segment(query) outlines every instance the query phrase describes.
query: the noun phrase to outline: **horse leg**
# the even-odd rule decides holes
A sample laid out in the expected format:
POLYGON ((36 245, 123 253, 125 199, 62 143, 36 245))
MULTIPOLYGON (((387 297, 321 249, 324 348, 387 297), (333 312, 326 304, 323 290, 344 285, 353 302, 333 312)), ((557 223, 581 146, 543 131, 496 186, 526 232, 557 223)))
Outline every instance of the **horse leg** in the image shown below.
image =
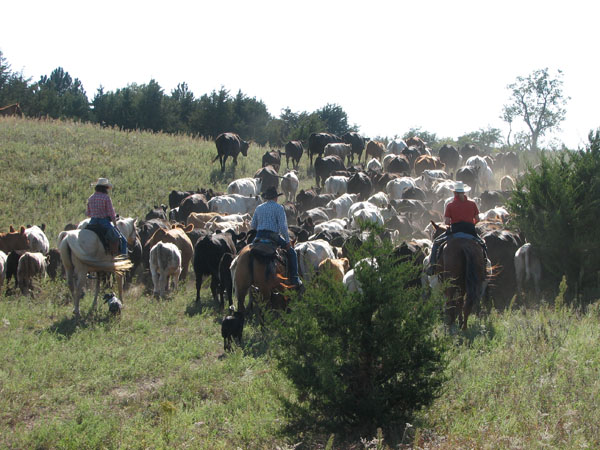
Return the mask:
POLYGON ((122 304, 124 304, 123 292, 124 278, 122 274, 115 273, 115 277, 117 285, 118 297, 121 301, 122 304))
POLYGON ((97 301, 100 289, 100 279, 101 273, 97 271, 96 276, 96 283, 94 299, 93 301, 91 310, 94 311, 97 309, 97 301))
POLYGON ((458 302, 456 296, 456 288, 451 287, 446 290, 446 294, 447 300, 445 309, 446 317, 447 322, 448 326, 452 326, 456 320, 457 312, 457 304, 458 302))
POLYGON ((75 273, 73 284, 73 300, 74 306, 73 313, 78 320, 80 317, 80 310, 79 306, 80 300, 84 295, 84 291, 83 286, 85 285, 87 272, 83 268, 83 271, 79 271, 75 273))

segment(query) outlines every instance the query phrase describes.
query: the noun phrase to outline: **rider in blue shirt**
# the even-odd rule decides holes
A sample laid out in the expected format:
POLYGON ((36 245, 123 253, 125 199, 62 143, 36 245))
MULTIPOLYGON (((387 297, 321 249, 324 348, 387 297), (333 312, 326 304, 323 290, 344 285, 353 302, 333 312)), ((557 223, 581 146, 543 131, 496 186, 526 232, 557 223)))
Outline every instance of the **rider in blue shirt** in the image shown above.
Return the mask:
POLYGON ((298 276, 298 265, 296 252, 291 245, 288 230, 287 220, 283 206, 277 203, 277 197, 283 194, 277 192, 276 188, 271 186, 261 195, 265 202, 258 206, 255 211, 252 220, 251 227, 257 230, 255 241, 263 239, 268 239, 274 242, 280 247, 286 249, 289 273, 291 284, 300 287, 302 283, 298 276))

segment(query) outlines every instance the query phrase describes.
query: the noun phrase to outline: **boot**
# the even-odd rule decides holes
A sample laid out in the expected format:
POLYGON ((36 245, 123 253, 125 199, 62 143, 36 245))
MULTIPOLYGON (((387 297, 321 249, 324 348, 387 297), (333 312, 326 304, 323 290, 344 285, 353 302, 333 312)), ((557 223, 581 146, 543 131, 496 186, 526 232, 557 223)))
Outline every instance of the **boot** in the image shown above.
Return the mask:
POLYGON ((298 266, 297 255, 293 247, 289 246, 291 247, 286 251, 287 257, 289 278, 292 285, 298 288, 300 288, 303 284, 298 275, 298 266))

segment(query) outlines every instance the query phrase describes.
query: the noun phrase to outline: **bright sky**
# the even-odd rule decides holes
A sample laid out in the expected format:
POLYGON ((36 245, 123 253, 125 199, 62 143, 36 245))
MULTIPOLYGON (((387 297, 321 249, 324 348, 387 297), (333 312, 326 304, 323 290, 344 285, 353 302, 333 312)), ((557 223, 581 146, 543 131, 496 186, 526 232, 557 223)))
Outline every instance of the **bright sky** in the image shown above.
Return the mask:
POLYGON ((239 91, 263 101, 271 114, 278 116, 285 106, 296 112, 313 111, 329 103, 339 104, 348 115, 350 124, 357 124, 366 136, 395 136, 415 126, 451 139, 490 126, 508 130, 500 118, 502 107, 509 99, 507 85, 537 69, 564 70, 564 93, 571 98, 567 105, 567 118, 561 125, 562 131, 551 134, 571 148, 585 145, 589 130, 600 127, 600 67, 597 22, 600 12, 600 1, 515 0, 491 1, 436 0, 304 1, 222 0, 168 1, 140 0, 70 1, 27 0, 2 4, 3 23, 0 29, 0 48, 11 67, 36 81, 59 66, 81 81, 91 99, 100 85, 110 91, 135 83, 144 84, 155 78, 167 95, 181 82, 186 82, 197 97, 223 86, 233 94, 239 91))

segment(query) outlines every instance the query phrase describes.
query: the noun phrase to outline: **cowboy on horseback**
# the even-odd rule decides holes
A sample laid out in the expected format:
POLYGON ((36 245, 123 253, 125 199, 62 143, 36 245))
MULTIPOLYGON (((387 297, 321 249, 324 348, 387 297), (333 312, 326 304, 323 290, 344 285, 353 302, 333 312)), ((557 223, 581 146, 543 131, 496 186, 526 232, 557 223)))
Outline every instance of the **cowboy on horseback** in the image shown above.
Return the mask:
POLYGON ((474 225, 479 222, 479 211, 475 202, 467 198, 466 193, 470 191, 471 187, 464 185, 463 181, 457 181, 454 186, 454 198, 447 206, 445 212, 445 224, 450 226, 447 231, 435 239, 431 251, 429 266, 426 271, 427 275, 434 275, 438 250, 442 244, 452 237, 452 234, 462 232, 474 236, 475 240, 481 245, 484 253, 484 259, 487 259, 487 251, 485 243, 477 233, 474 225))
POLYGON ((108 242, 119 241, 121 254, 127 256, 127 240, 121 233, 117 227, 116 222, 116 214, 113 207, 112 201, 108 192, 113 187, 107 178, 99 178, 96 183, 92 183, 91 186, 95 186, 95 192, 88 199, 87 204, 86 215, 91 218, 90 225, 95 225, 104 228, 108 242))
POLYGON ((298 265, 296 252, 290 243, 287 220, 283 206, 277 203, 277 197, 284 194, 278 193, 275 187, 271 186, 261 195, 265 202, 258 206, 254 213, 251 224, 251 228, 256 230, 257 234, 254 242, 267 239, 286 250, 290 281, 293 286, 301 287, 302 283, 298 276, 298 265))

